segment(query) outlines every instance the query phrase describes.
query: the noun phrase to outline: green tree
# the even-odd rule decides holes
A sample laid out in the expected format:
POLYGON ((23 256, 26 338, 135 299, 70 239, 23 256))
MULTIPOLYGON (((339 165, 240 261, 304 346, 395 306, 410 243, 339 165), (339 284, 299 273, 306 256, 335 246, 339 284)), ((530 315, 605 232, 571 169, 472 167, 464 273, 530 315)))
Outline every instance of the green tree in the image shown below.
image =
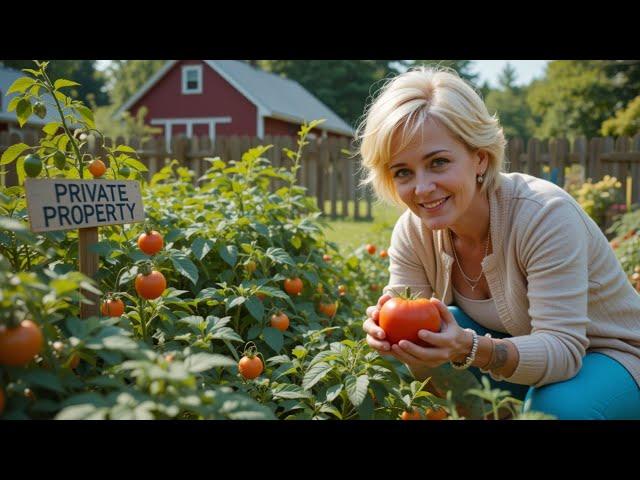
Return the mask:
POLYGON ((541 137, 566 136, 570 138, 580 135, 591 137, 599 135, 603 122, 610 118, 612 113, 622 108, 638 95, 640 84, 640 67, 637 62, 576 60, 566 61, 558 60, 548 64, 545 78, 532 82, 527 97, 528 103, 535 117, 536 124, 535 135, 541 137))
POLYGON ((499 88, 490 91, 486 97, 485 102, 490 113, 498 115, 506 137, 511 138, 519 137, 525 140, 531 137, 535 126, 533 122, 530 108, 526 101, 527 91, 527 87, 521 87, 516 84, 517 76, 516 71, 509 62, 505 66, 498 79, 499 88))
MULTIPOLYGON (((68 95, 75 99, 78 99, 90 105, 95 105, 100 106, 109 104, 109 96, 106 90, 106 78, 102 73, 96 69, 97 60, 53 60, 49 62, 48 73, 52 78, 63 78, 72 79, 81 85, 72 88, 68 90, 68 95)), ((0 60, 0 62, 3 66, 19 70, 26 68, 32 69, 35 66, 33 60, 0 60)))
POLYGON ((634 99, 624 108, 616 111, 615 116, 603 122, 601 129, 601 134, 605 136, 611 135, 612 136, 632 136, 640 132, 640 95, 634 99))
POLYGON ((367 101, 382 85, 381 80, 400 70, 389 60, 254 60, 249 63, 262 69, 296 81, 315 96, 354 128, 362 115, 367 101))
POLYGON ((166 60, 112 60, 104 72, 107 79, 110 99, 115 111, 119 108, 146 83, 149 78, 161 68, 166 62, 166 60))

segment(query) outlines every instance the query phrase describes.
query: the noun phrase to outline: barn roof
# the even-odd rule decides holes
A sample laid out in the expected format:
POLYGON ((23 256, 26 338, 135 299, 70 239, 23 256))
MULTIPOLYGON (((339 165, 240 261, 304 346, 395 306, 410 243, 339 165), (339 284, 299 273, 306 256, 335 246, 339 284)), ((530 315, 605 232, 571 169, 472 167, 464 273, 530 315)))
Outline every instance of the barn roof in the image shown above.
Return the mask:
MULTIPOLYGON (((328 107, 297 82, 256 68, 245 62, 234 60, 203 60, 208 65, 227 81, 257 107, 260 115, 264 117, 269 117, 297 123, 307 122, 318 119, 326 119, 320 129, 351 136, 355 133, 351 127, 328 107)), ((178 61, 174 60, 168 62, 134 95, 119 109, 118 115, 132 106, 178 61)))

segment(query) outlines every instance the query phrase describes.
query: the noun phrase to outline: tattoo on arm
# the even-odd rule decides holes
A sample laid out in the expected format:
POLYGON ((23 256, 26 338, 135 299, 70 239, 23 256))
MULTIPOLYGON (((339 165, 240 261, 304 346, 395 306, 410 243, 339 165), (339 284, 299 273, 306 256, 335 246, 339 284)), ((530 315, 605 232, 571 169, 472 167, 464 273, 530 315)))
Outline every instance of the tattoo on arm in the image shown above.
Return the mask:
POLYGON ((501 368, 506 365, 508 356, 508 348, 504 343, 500 342, 500 343, 496 342, 494 351, 490 362, 488 366, 488 370, 496 370, 501 368))

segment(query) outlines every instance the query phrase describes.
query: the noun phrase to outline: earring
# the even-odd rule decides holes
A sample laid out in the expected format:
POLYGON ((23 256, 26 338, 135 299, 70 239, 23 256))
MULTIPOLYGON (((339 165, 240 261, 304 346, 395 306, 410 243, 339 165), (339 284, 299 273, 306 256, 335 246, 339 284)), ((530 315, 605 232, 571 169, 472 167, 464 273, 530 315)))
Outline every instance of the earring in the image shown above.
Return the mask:
POLYGON ((477 176, 477 182, 480 184, 482 184, 484 180, 484 175, 482 174, 478 175, 477 176))

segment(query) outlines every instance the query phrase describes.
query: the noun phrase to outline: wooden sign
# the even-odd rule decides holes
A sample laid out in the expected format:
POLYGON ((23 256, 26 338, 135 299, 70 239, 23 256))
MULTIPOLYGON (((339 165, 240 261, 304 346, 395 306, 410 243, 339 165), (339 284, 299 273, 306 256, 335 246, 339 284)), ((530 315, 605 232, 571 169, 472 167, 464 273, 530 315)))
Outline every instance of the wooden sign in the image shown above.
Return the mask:
MULTIPOLYGON (((24 181, 31 232, 39 232, 74 229, 78 229, 79 237, 78 251, 80 272, 93 279, 98 270, 99 256, 89 248, 98 242, 98 226, 140 222, 145 220, 139 182, 135 181, 112 180, 46 179, 35 179, 29 178, 24 181)), ((99 297, 94 293, 80 289, 83 295, 90 303, 80 303, 80 318, 86 318, 99 315, 99 297)))
POLYGON ((118 224, 132 223, 144 221, 144 211, 139 182, 135 181, 112 180, 30 179, 25 180, 25 187, 31 232, 39 232, 86 228, 118 224))

